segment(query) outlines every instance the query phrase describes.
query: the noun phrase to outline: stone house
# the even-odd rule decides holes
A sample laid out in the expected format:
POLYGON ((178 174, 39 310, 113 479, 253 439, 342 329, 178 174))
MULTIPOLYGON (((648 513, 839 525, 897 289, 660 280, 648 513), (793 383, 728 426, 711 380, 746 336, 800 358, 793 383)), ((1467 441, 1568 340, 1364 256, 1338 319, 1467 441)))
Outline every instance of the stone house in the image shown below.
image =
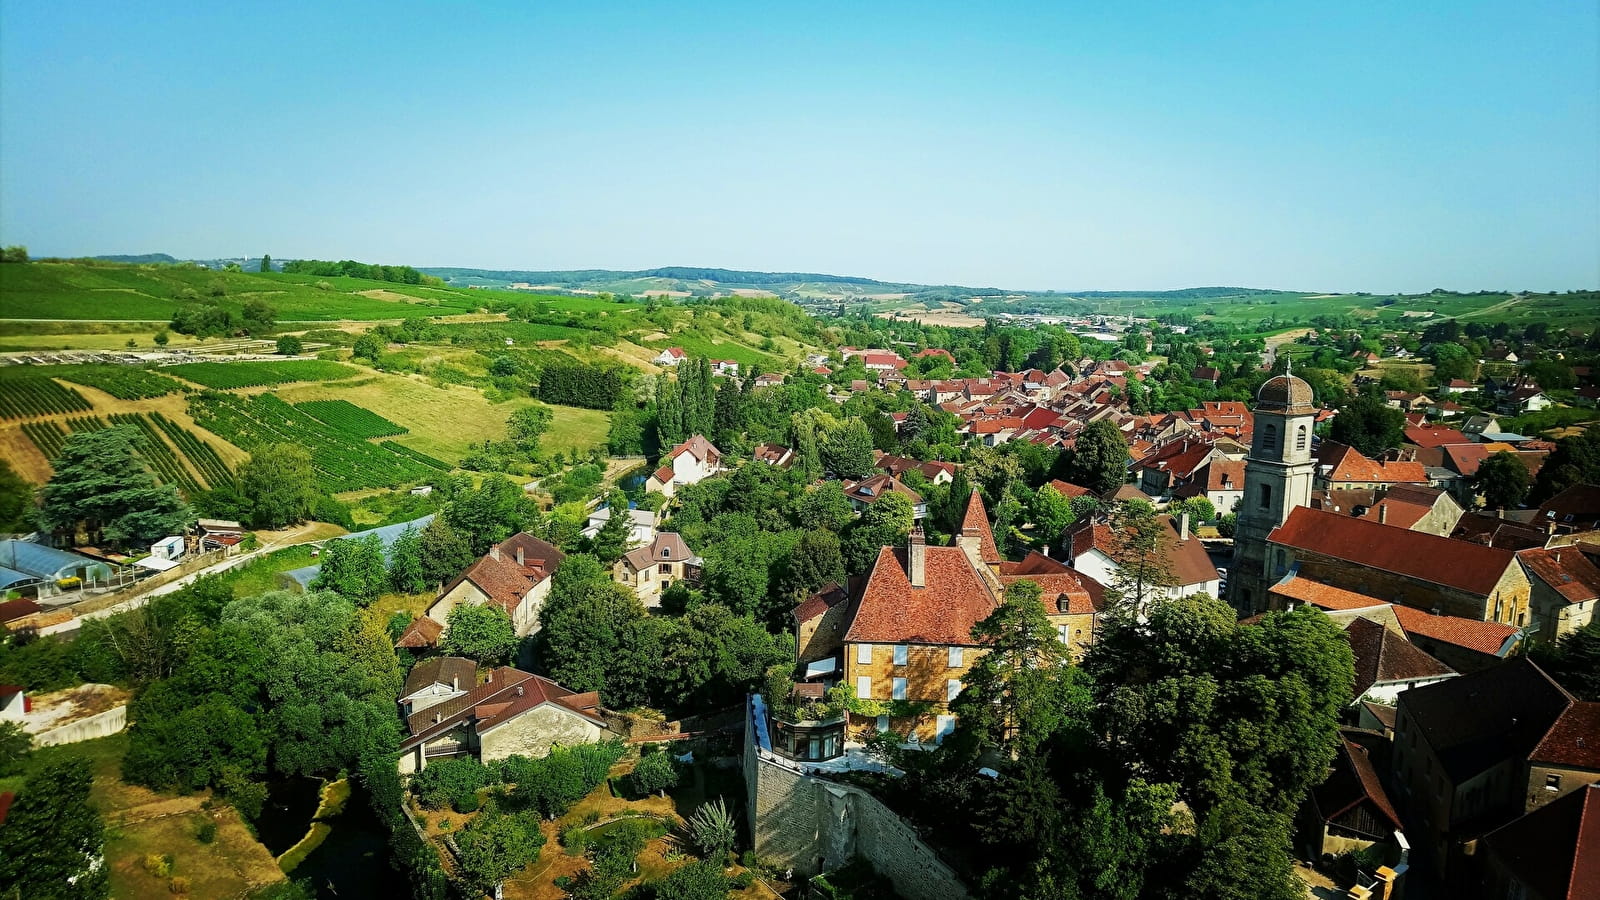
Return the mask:
POLYGON ((1399 627, 1392 628, 1364 617, 1355 617, 1344 629, 1354 653, 1355 679, 1353 694, 1356 702, 1372 700, 1392 705, 1403 691, 1456 677, 1456 672, 1409 642, 1399 627))
POLYGON ((1388 842, 1396 832, 1403 832, 1403 824, 1380 779, 1366 748, 1343 738, 1327 779, 1309 792, 1300 814, 1299 835, 1305 858, 1316 860, 1327 854, 1336 855, 1388 842))
POLYGON ((879 499, 889 493, 898 493, 911 504, 914 521, 920 521, 927 516, 927 504, 921 494, 906 485, 893 475, 885 474, 877 474, 858 481, 846 481, 842 483, 843 491, 853 510, 859 515, 879 499))
POLYGON ((460 604, 494 606, 509 615, 517 636, 527 636, 537 630, 539 609, 549 593, 553 577, 565 555, 552 545, 525 532, 513 536, 497 544, 444 587, 424 616, 444 629, 448 627, 448 615, 460 604))
POLYGON ((613 576, 615 581, 632 587, 642 603, 649 608, 659 606, 662 592, 673 583, 681 580, 698 585, 704 560, 690 549, 679 533, 663 532, 657 534, 650 543, 625 553, 613 567, 613 576))
MULTIPOLYGON (((1174 581, 1170 586, 1157 589, 1153 595, 1177 598, 1204 593, 1217 598, 1221 591, 1221 575, 1209 558, 1201 541, 1190 529, 1188 515, 1177 517, 1163 514, 1157 517, 1162 529, 1156 549, 1162 566, 1174 581)), ((1121 567, 1116 560, 1119 553, 1116 535, 1104 516, 1092 516, 1080 519, 1068 529, 1067 551, 1072 569, 1099 584, 1108 585, 1115 582, 1121 567)))
POLYGON ((1441 875, 1459 878, 1467 872, 1461 865, 1477 836, 1538 806, 1600 779, 1600 747, 1589 737, 1600 720, 1600 705, 1577 701, 1525 656, 1493 668, 1407 691, 1397 699, 1393 766, 1400 804, 1415 851, 1441 875))
POLYGON ((646 481, 646 490, 659 492, 670 498, 678 486, 697 483, 722 470, 722 453, 704 436, 696 434, 675 447, 664 456, 661 465, 646 481))
POLYGON ((1596 606, 1600 604, 1600 569, 1577 546, 1523 549, 1516 554, 1530 577, 1531 588, 1530 605, 1533 616, 1528 631, 1542 641, 1554 641, 1585 626, 1594 620, 1596 606))
POLYGON ((1382 492, 1397 484, 1429 485, 1429 481, 1424 464, 1415 461, 1373 460, 1351 446, 1331 441, 1322 441, 1316 450, 1316 467, 1312 488, 1319 491, 1335 491, 1355 489, 1382 492))
POLYGON ((1530 583, 1512 551, 1459 541, 1302 506, 1268 536, 1267 565, 1271 582, 1293 571, 1315 581, 1419 609, 1521 627, 1528 625, 1530 583))
POLYGON ((467 693, 477 684, 477 664, 472 660, 459 657, 444 656, 426 659, 416 663, 408 674, 399 701, 402 717, 406 717, 467 693))
POLYGON ((574 693, 551 680, 509 667, 491 669, 484 682, 436 704, 415 711, 406 717, 408 734, 400 746, 399 769, 404 776, 420 771, 432 760, 471 755, 486 764, 513 755, 544 757, 555 746, 597 742, 614 734, 602 714, 598 693, 574 693))
POLYGON ((1443 537, 1450 537, 1464 513, 1462 506, 1447 492, 1441 489, 1412 484, 1398 484, 1392 486, 1368 513, 1368 518, 1374 518, 1380 523, 1443 537))

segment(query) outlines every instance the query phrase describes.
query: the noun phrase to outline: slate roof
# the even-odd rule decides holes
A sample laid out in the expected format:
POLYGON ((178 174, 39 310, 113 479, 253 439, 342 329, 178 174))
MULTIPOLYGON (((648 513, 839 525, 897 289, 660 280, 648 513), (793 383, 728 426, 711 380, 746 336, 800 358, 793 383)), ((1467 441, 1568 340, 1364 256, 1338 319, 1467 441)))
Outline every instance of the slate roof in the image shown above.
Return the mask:
POLYGON ((1513 552, 1474 544, 1305 507, 1295 508, 1284 524, 1269 534, 1269 542, 1428 582, 1449 586, 1480 596, 1489 596, 1509 567, 1516 563, 1513 552))
POLYGON ((1482 839, 1487 850, 1495 855, 1516 878, 1549 900, 1596 900, 1600 895, 1600 825, 1600 784, 1591 784, 1570 793, 1491 832, 1482 839))
POLYGON ((1376 685, 1399 683, 1454 675, 1455 671, 1408 642, 1403 636, 1384 626, 1364 618, 1356 618, 1345 627, 1345 634, 1354 652, 1355 673, 1354 696, 1359 698, 1376 685))
POLYGON ((873 566, 844 640, 849 643, 907 643, 976 646, 971 636, 971 627, 989 615, 997 607, 997 598, 961 548, 932 546, 925 548, 926 586, 918 589, 910 584, 906 569, 906 550, 883 547, 873 566))
POLYGON ((405 681, 402 697, 407 697, 433 684, 457 684, 463 690, 469 690, 476 685, 477 665, 473 660, 457 657, 445 656, 425 659, 413 666, 405 681))
POLYGON ((1410 689, 1399 696, 1399 705, 1421 732, 1453 784, 1458 784, 1507 759, 1524 760, 1574 699, 1528 658, 1519 657, 1485 670, 1410 689))

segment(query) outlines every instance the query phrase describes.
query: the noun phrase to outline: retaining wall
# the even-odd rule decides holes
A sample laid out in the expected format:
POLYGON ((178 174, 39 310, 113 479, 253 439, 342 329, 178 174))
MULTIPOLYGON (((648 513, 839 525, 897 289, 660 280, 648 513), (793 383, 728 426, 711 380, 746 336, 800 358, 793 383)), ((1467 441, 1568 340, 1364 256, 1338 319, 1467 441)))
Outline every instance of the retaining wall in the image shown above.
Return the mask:
POLYGON ((74 743, 108 736, 122 731, 127 726, 127 705, 122 705, 65 725, 33 735, 33 742, 36 747, 51 746, 74 743))
POLYGON ((802 772, 794 763, 772 753, 766 727, 764 702, 754 694, 747 705, 744 766, 748 822, 757 856, 807 877, 838 868, 860 857, 893 883, 898 893, 912 900, 966 900, 969 894, 953 870, 919 838, 912 827, 865 790, 802 772))

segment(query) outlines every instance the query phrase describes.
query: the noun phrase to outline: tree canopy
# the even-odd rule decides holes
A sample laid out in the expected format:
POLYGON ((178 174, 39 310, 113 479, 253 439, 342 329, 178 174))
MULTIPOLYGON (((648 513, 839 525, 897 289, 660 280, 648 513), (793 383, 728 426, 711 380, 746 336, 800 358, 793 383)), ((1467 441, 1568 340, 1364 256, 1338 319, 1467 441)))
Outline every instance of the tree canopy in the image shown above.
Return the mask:
POLYGON ((142 436, 130 426, 117 426, 96 431, 74 433, 68 438, 58 458, 53 461, 55 473, 43 489, 39 516, 42 526, 53 532, 70 536, 81 526, 91 542, 123 547, 144 545, 171 534, 181 534, 195 518, 172 485, 159 484, 135 453, 142 436))

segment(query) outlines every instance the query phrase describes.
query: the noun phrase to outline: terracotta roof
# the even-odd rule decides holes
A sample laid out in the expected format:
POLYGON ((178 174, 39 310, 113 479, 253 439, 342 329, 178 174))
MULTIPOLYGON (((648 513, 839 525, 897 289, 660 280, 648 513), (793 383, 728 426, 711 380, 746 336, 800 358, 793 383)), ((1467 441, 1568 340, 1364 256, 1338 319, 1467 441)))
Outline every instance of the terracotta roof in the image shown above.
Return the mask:
POLYGON ((1365 749, 1347 740, 1342 740, 1339 753, 1335 758, 1332 771, 1325 782, 1312 790, 1317 809, 1325 822, 1334 820, 1362 803, 1367 803, 1378 816, 1393 830, 1403 830, 1400 818, 1383 788, 1365 749))
POLYGON ((1420 731, 1453 784, 1459 784, 1508 759, 1522 762, 1574 699, 1528 658, 1518 657, 1494 667, 1405 691, 1399 698, 1398 705, 1420 731))
POLYGON ((518 566, 514 560, 503 555, 497 559, 492 556, 485 555, 472 563, 466 570, 445 586, 441 596, 448 593, 464 582, 469 582, 480 590, 488 599, 488 603, 510 614, 514 611, 538 580, 529 577, 527 568, 518 566))
POLYGON ((853 483, 847 483, 844 492, 846 496, 867 504, 874 503, 887 493, 899 493, 914 505, 923 501, 922 495, 905 485, 892 475, 886 474, 878 474, 853 483))
POLYGON ((672 532, 659 532, 650 544, 625 553, 623 558, 634 571, 642 571, 652 565, 663 562, 687 562, 696 558, 696 554, 691 550, 679 534, 672 532))
POLYGON ((1432 506, 1419 504, 1387 496, 1367 512, 1367 518, 1390 526, 1409 529, 1433 510, 1432 506))
POLYGON ((1530 760, 1568 767, 1600 770, 1600 702, 1585 702, 1579 701, 1569 706, 1550 728, 1529 756, 1530 760))
POLYGON ((1420 636, 1498 657, 1509 649, 1510 641, 1521 631, 1513 626, 1452 616, 1438 615, 1394 603, 1391 610, 1408 636, 1420 636))
POLYGON ((424 615, 413 620, 396 642, 397 647, 416 649, 423 649, 435 647, 444 629, 444 625, 424 615))
POLYGON ((1364 609, 1387 605, 1386 601, 1367 595, 1339 588, 1292 574, 1270 588, 1269 593, 1306 603, 1325 610, 1341 610, 1364 609))
POLYGON ((1006 586, 1019 581, 1030 581, 1040 586, 1042 599, 1049 614, 1088 614, 1104 611, 1103 592, 1098 597, 1090 592, 1079 575, 1063 563, 1035 551, 1031 551, 1021 562, 1001 562, 999 566, 999 581, 1006 586))
POLYGON ((417 663, 408 673, 401 696, 408 696, 433 684, 457 684, 463 690, 469 690, 476 684, 477 664, 472 660, 459 657, 444 656, 426 659, 417 663))
POLYGON ((1421 580, 1454 587, 1482 597, 1490 594, 1516 558, 1511 552, 1304 507, 1295 508, 1285 523, 1269 535, 1269 542, 1421 580))
POLYGON ((766 462, 770 464, 777 464, 787 456, 793 455, 791 449, 783 445, 772 443, 764 443, 757 446, 753 453, 753 458, 758 461, 766 462))
POLYGON ((42 607, 32 599, 23 598, 12 600, 0 603, 0 623, 6 623, 41 611, 42 607))
POLYGON ((663 465, 653 473, 653 477, 658 481, 664 484, 671 481, 675 474, 673 468, 669 465, 663 465))
POLYGON ((594 712, 598 705, 598 694, 579 695, 548 679, 503 665, 491 670, 486 681, 476 686, 465 694, 413 713, 406 720, 411 737, 402 744, 402 750, 430 740, 463 724, 470 724, 481 733, 507 721, 519 714, 547 702, 555 702, 599 724, 604 724, 594 712))
POLYGON ((836 583, 830 583, 809 597, 793 609, 792 614, 797 623, 809 621, 848 599, 848 593, 844 587, 836 583))
POLYGON ((1491 832, 1483 838, 1483 843, 1519 881, 1547 900, 1596 900, 1600 895, 1600 825, 1600 784, 1592 784, 1578 789, 1491 832))
POLYGON ((1466 435, 1456 429, 1440 425, 1411 425, 1404 429, 1405 440, 1422 447, 1437 447, 1452 444, 1460 444, 1470 442, 1466 435))
MULTIPOLYGON (((1158 519, 1163 528, 1159 538, 1159 550, 1163 555, 1166 567, 1178 586, 1185 586, 1220 580, 1220 574, 1210 560, 1201 542, 1192 530, 1188 541, 1179 541, 1180 523, 1170 515, 1161 514, 1158 519)), ((1119 548, 1113 529, 1101 516, 1079 520, 1069 531, 1072 557, 1076 559, 1094 548, 1114 560, 1119 548)))
POLYGON ((998 563, 1002 558, 997 548, 979 492, 975 489, 971 494, 959 533, 963 536, 977 536, 980 540, 980 559, 986 563, 998 563))
POLYGON ((925 548, 926 587, 912 587, 906 572, 906 550, 883 547, 872 569, 844 640, 850 643, 912 643, 950 645, 976 645, 970 634, 973 626, 994 611, 998 600, 961 548, 932 546, 925 548))
POLYGON ((1355 673, 1354 696, 1359 698, 1376 685, 1412 681, 1453 675, 1455 671, 1408 642, 1403 636, 1382 625, 1363 618, 1356 618, 1345 627, 1345 634, 1353 649, 1355 658, 1355 673))
POLYGON ((704 462, 708 460, 714 462, 721 459, 722 454, 711 442, 702 435, 695 434, 675 447, 662 458, 670 461, 686 451, 699 461, 704 462))
POLYGON ((1323 441, 1318 449, 1317 455, 1319 477, 1333 483, 1428 483, 1425 467, 1417 462, 1374 461, 1348 445, 1330 441, 1323 441))
POLYGON ((1150 468, 1169 473, 1181 479, 1188 478, 1214 454, 1215 449, 1210 443, 1185 438, 1169 442, 1133 464, 1133 469, 1137 470, 1150 468))
POLYGON ((1549 549, 1537 548, 1519 551, 1516 555, 1530 573, 1548 585, 1570 603, 1579 603, 1600 598, 1600 569, 1575 547, 1549 549))
POLYGON ((1058 479, 1054 479, 1046 484, 1069 500, 1084 496, 1094 496, 1093 492, 1087 488, 1058 479))
POLYGON ((1210 461, 1207 466, 1206 491, 1234 490, 1243 491, 1245 464, 1245 460, 1229 460, 1218 457, 1210 461))

